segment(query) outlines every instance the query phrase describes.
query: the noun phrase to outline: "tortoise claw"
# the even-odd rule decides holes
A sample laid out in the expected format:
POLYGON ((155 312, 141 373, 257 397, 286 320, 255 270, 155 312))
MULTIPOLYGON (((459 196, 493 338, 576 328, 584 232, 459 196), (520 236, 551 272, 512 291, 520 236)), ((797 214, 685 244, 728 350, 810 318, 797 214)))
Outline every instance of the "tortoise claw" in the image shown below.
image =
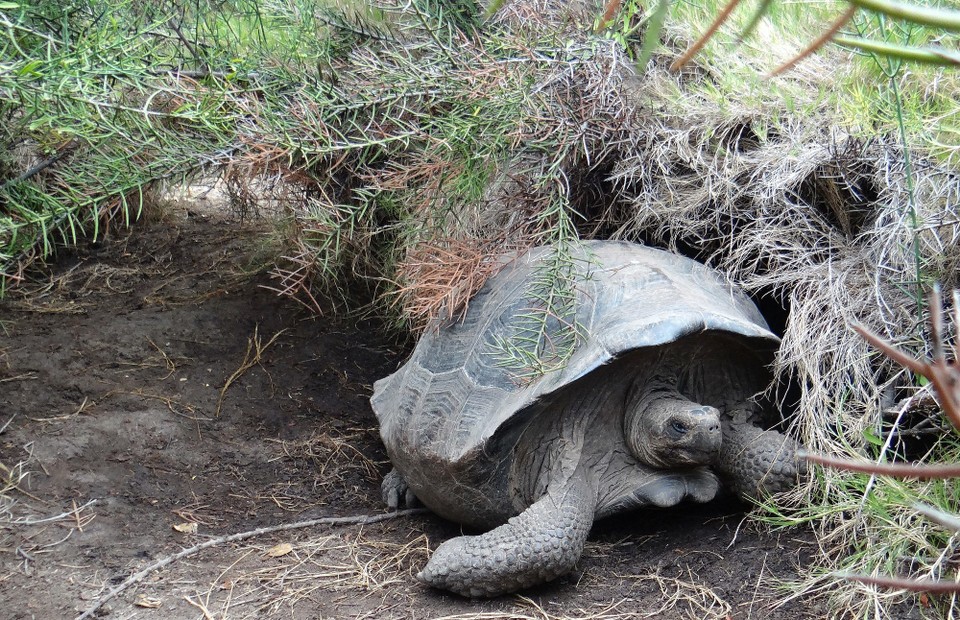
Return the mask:
POLYGON ((398 470, 392 469, 384 478, 381 485, 381 492, 383 500, 386 504, 388 509, 392 511, 397 510, 402 507, 412 508, 421 506, 420 501, 409 487, 403 477, 398 470))

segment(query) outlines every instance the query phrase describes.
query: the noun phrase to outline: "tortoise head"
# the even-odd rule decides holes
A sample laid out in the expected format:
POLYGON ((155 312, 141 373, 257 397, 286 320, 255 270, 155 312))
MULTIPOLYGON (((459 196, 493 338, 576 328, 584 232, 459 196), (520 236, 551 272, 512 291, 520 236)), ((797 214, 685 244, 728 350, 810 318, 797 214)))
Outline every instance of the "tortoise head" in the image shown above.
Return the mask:
POLYGON ((651 390, 643 397, 631 400, 625 412, 623 427, 627 446, 635 458, 647 465, 659 468, 690 467, 714 463, 719 455, 722 437, 719 411, 713 407, 703 405, 690 401, 674 391, 651 390))

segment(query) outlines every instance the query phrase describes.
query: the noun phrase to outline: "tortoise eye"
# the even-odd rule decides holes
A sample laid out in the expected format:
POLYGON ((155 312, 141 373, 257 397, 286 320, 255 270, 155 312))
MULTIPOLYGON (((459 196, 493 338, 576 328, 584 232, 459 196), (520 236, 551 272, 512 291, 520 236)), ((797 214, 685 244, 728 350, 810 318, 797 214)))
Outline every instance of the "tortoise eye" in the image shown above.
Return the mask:
POLYGON ((671 423, 672 430, 681 435, 686 434, 689 429, 681 422, 676 420, 671 423))

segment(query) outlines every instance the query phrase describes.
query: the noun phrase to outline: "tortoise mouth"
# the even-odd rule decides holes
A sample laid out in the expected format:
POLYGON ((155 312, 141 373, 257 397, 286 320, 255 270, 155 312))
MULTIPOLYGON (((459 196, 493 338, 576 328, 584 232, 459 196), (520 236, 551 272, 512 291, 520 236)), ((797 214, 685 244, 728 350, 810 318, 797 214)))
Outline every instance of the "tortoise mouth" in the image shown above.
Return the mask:
POLYGON ((722 440, 720 430, 699 429, 694 432, 690 432, 679 441, 673 442, 667 442, 655 449, 645 454, 637 455, 646 464, 662 468, 693 467, 715 464, 719 456, 722 440))
POLYGON ((685 465, 692 467, 714 464, 718 460, 721 444, 721 440, 719 436, 704 437, 697 445, 691 445, 685 446, 676 450, 670 454, 669 459, 673 462, 674 466, 681 466, 685 465))

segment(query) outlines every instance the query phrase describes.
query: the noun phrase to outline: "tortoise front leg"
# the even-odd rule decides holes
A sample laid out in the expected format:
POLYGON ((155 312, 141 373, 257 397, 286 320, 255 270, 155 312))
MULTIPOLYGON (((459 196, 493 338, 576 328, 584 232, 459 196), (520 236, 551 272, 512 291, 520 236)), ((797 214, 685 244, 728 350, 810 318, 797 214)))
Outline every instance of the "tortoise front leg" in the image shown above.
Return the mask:
POLYGON ((798 457, 797 452, 800 446, 796 441, 776 431, 764 430, 749 423, 724 420, 722 424, 723 436, 719 458, 716 467, 736 493, 746 499, 761 499, 770 494, 787 490, 796 486, 806 471, 805 462, 798 457))
POLYGON ((577 477, 565 488, 546 495, 503 525, 479 536, 461 536, 447 541, 438 547, 424 569, 417 576, 423 583, 469 597, 492 597, 547 582, 572 570, 582 553, 585 541, 593 522, 596 505, 596 493, 583 477, 577 477))

